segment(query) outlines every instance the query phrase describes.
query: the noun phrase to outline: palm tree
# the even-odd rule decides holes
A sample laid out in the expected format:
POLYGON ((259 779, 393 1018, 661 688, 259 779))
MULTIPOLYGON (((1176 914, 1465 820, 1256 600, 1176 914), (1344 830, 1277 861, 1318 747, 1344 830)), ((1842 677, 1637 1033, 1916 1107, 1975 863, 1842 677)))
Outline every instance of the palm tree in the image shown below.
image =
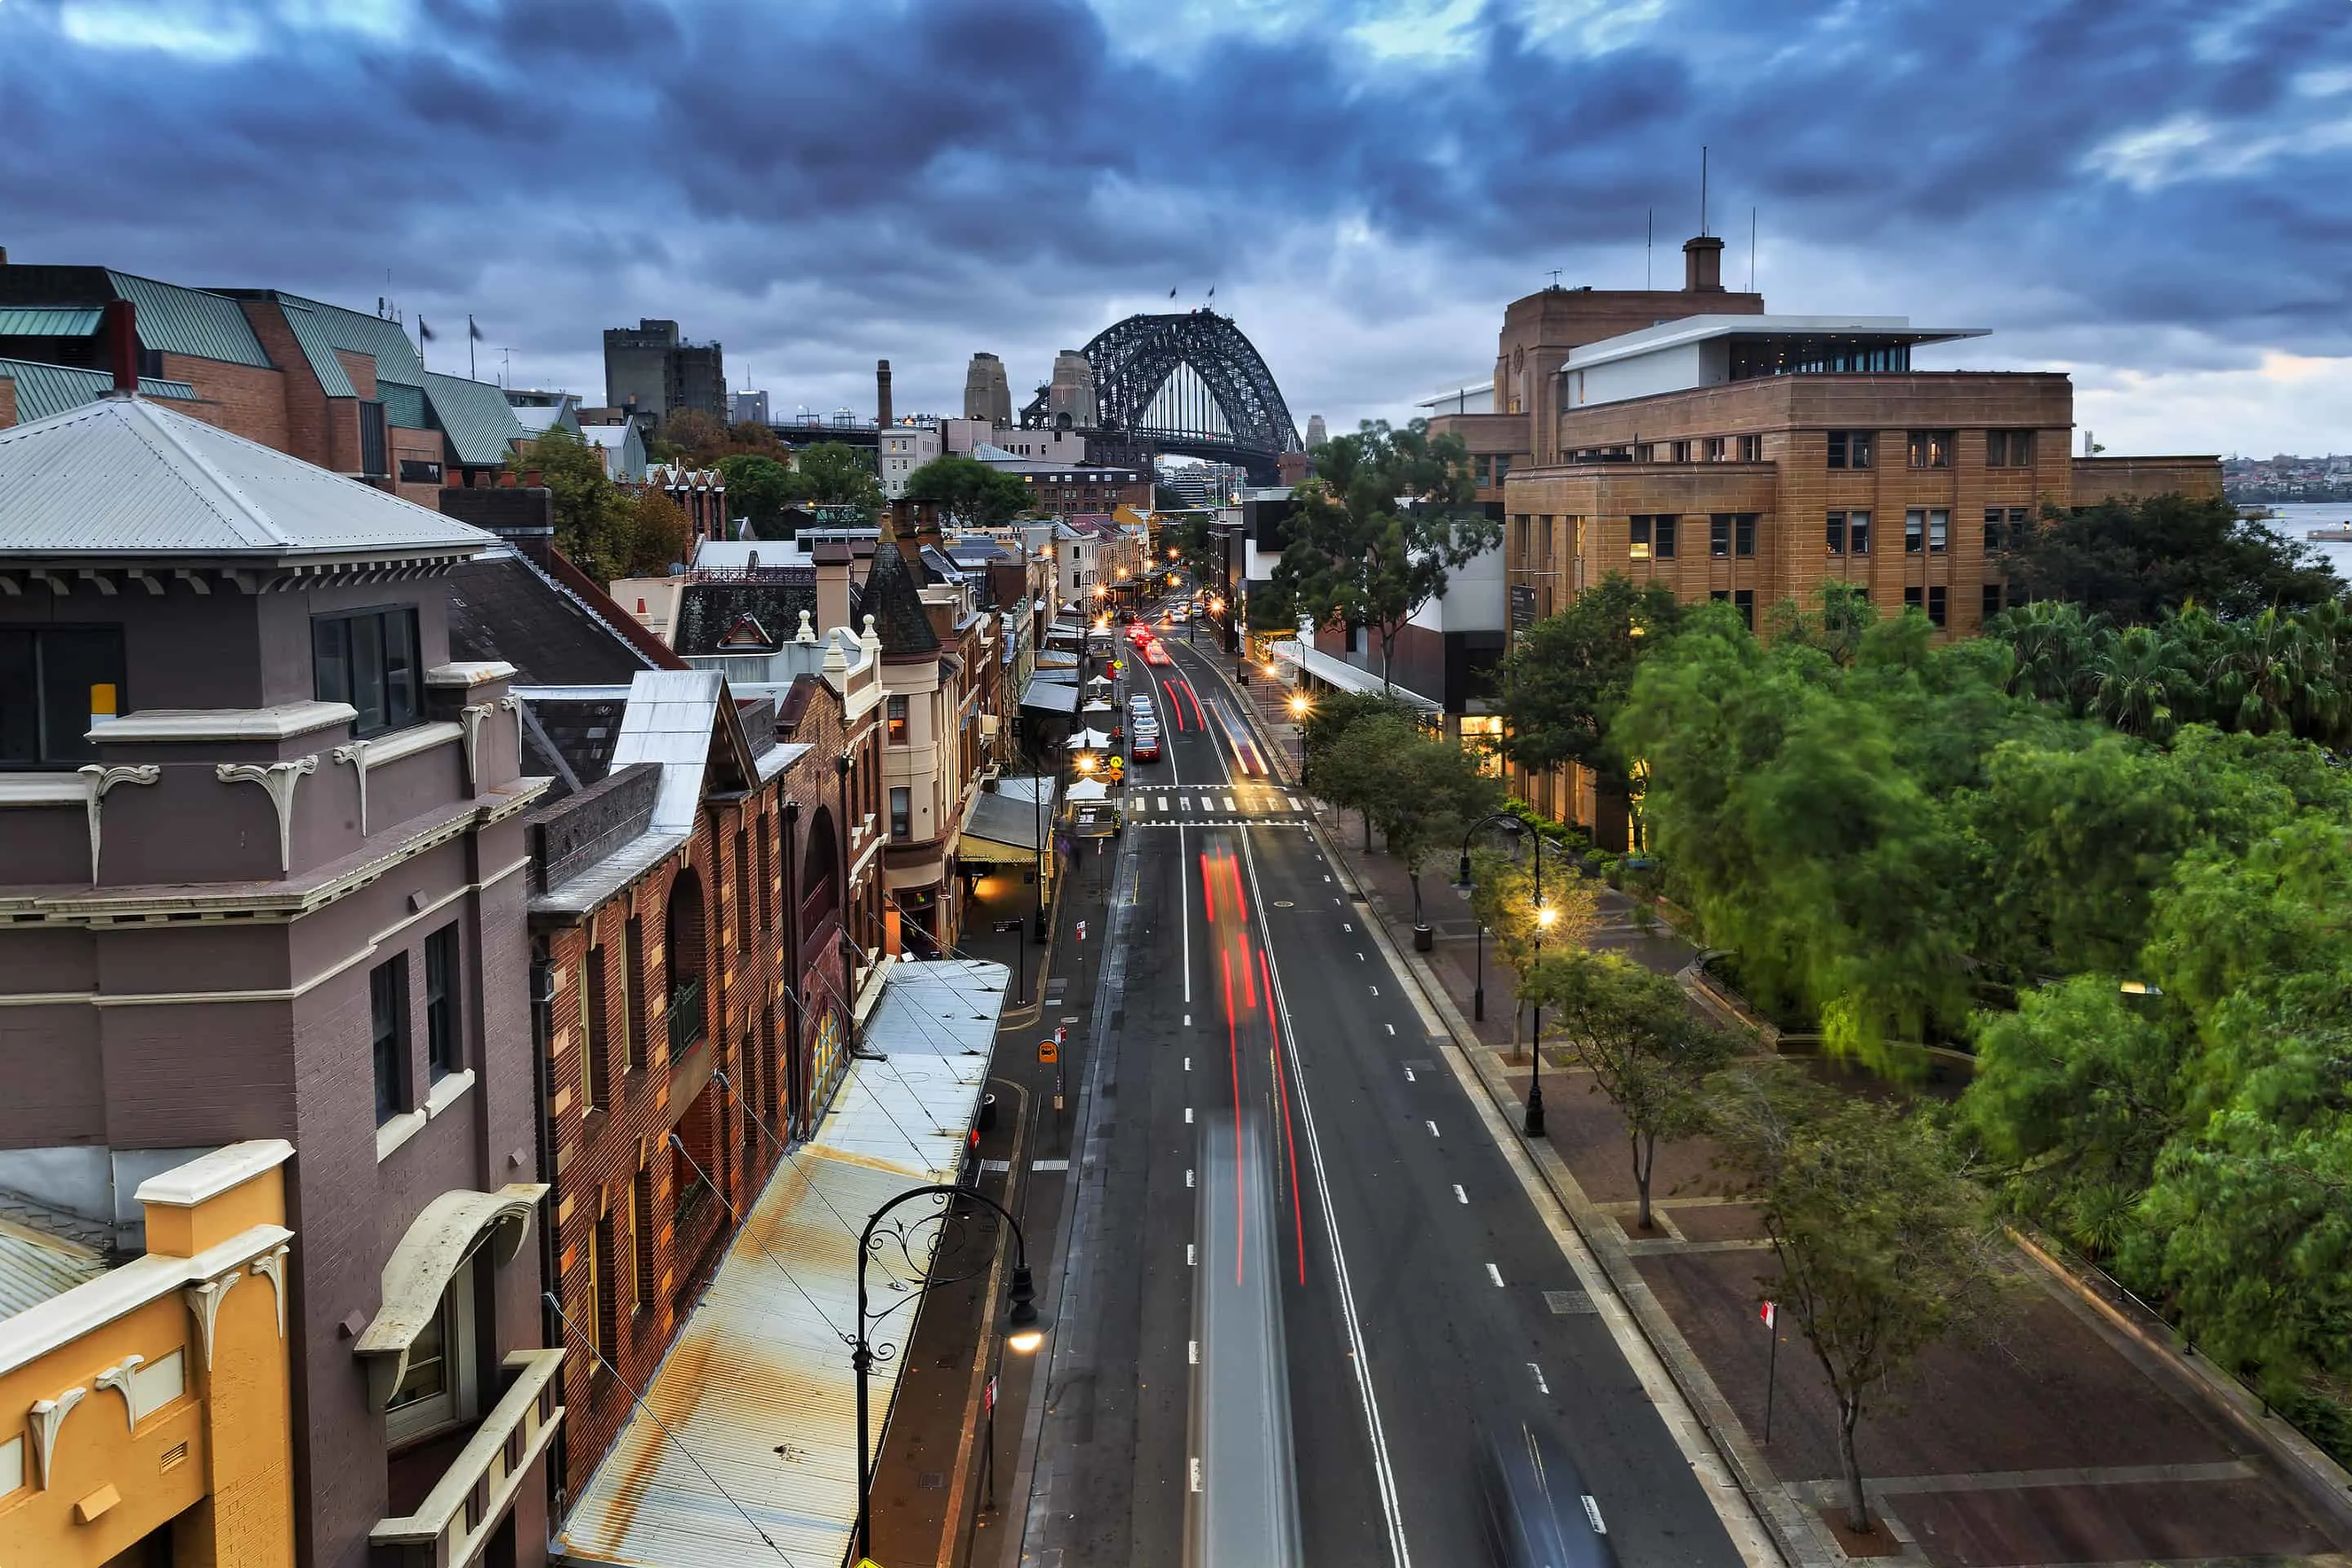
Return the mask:
POLYGON ((2300 611, 2294 618, 2305 643, 2306 677, 2294 721, 2297 735, 2339 752, 2352 743, 2352 616, 2343 601, 2329 601, 2300 611))
POLYGON ((2215 695, 2215 719, 2225 727, 2255 734, 2293 731, 2296 715, 2309 700, 2309 689, 2318 669, 2314 638, 2294 618, 2271 607, 2248 621, 2233 624, 2226 647, 2210 673, 2215 695))
POLYGON ((2177 727, 2173 694, 2190 686, 2193 679, 2179 645, 2156 626, 2130 626, 2107 643, 2096 665, 2092 706, 2096 714, 2124 731, 2161 743, 2168 740, 2177 727))
POLYGON ((2065 706, 2071 713, 2081 717, 2087 710, 2096 679, 2095 665, 2105 623, 2104 616, 2085 616, 2079 605, 2062 601, 2034 601, 2002 614, 1988 626, 1987 632, 2010 643, 2014 660, 2009 689, 2011 692, 2065 706))

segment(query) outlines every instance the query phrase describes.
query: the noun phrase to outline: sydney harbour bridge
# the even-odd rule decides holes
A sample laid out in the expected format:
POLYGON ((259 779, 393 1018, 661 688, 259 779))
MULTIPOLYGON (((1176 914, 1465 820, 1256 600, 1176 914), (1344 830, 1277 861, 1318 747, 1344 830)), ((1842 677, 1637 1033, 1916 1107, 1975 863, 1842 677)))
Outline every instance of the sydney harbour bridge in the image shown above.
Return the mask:
POLYGON ((1305 446, 1278 386, 1258 352, 1231 319, 1204 309, 1180 313, 1132 316, 1101 331, 1080 351, 1091 373, 1095 418, 1090 425, 1056 405, 1059 387, 1044 387, 1021 412, 1021 424, 1034 428, 1066 425, 1102 437, 1103 446, 1125 438, 1142 449, 1226 462, 1244 467, 1255 483, 1275 484, 1281 455, 1303 451, 1305 446))

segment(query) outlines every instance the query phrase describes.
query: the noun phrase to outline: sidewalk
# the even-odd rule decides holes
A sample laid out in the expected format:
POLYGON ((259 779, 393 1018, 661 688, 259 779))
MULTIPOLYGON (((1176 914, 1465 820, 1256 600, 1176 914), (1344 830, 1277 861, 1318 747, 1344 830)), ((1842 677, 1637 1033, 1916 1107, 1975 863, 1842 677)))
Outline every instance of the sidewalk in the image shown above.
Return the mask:
MULTIPOLYGON (((1862 1459, 1869 1489, 1907 1560, 1960 1568, 1978 1565, 2305 1558, 2347 1549, 2342 1531, 2315 1514, 2262 1449, 2185 1386, 2174 1371, 2120 1336, 2043 1272, 2020 1265, 2014 1312, 1989 1338, 1942 1344, 1863 1418, 1862 1459)), ((1757 1317, 1760 1283, 1775 1268, 1757 1210, 1724 1184, 1704 1140, 1661 1147, 1654 1186, 1658 1228, 1638 1232, 1624 1126, 1609 1101, 1549 1048, 1543 1071, 1556 1184, 1588 1242, 1659 1314, 1643 1327, 1796 1556, 1819 1563, 1838 1554, 1822 1510, 1837 1511, 1836 1406, 1802 1336, 1783 1327, 1769 1445, 1762 1440, 1769 1342, 1757 1317)), ((1461 1039, 1469 1037, 1475 926, 1459 895, 1423 878, 1424 906, 1440 932, 1436 952, 1406 961, 1445 994, 1441 1008, 1461 1039)), ((1360 824, 1324 816, 1374 908, 1406 951, 1410 888, 1402 868, 1383 853, 1363 854, 1360 824)), ((1672 973, 1696 955, 1686 942, 1634 925, 1629 900, 1604 894, 1603 928, 1593 943, 1672 973)), ((1507 1045, 1514 977, 1487 953, 1485 1044, 1507 1045)), ((1529 1068, 1481 1050, 1487 1074, 1523 1097, 1529 1068)))

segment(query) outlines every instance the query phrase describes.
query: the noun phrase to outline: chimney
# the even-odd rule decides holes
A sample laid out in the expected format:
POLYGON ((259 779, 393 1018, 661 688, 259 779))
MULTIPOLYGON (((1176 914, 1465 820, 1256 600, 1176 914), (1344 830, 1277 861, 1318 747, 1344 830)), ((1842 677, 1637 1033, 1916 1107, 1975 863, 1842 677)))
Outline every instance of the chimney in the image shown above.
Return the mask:
POLYGON ((1720 266, 1724 242, 1719 237, 1701 236, 1686 241, 1683 248, 1685 258, 1685 292, 1719 292, 1723 290, 1720 276, 1720 266))
POLYGON ((126 394, 135 394, 138 389, 138 347, 134 302, 125 298, 108 301, 104 310, 104 322, 115 391, 126 394))
POLYGON ((821 631, 826 634, 849 626, 852 552, 847 544, 818 543, 813 547, 817 582, 817 621, 821 631))
POLYGON ((890 365, 888 359, 879 359, 877 363, 877 426, 887 427, 893 423, 892 383, 890 365))
POLYGON ((8 265, 7 252, 5 246, 0 246, 0 268, 8 265))

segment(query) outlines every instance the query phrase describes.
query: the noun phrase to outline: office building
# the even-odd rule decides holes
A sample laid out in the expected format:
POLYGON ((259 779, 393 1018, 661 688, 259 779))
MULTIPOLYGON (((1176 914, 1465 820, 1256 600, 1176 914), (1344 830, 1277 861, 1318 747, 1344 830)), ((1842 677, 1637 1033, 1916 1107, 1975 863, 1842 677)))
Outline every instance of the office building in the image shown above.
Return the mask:
POLYGON ((684 339, 675 320, 642 319, 636 327, 606 329, 604 337, 607 405, 633 408, 640 420, 648 421, 656 436, 666 427, 668 417, 682 408, 697 409, 724 422, 730 413, 721 345, 716 342, 698 343, 684 339))

